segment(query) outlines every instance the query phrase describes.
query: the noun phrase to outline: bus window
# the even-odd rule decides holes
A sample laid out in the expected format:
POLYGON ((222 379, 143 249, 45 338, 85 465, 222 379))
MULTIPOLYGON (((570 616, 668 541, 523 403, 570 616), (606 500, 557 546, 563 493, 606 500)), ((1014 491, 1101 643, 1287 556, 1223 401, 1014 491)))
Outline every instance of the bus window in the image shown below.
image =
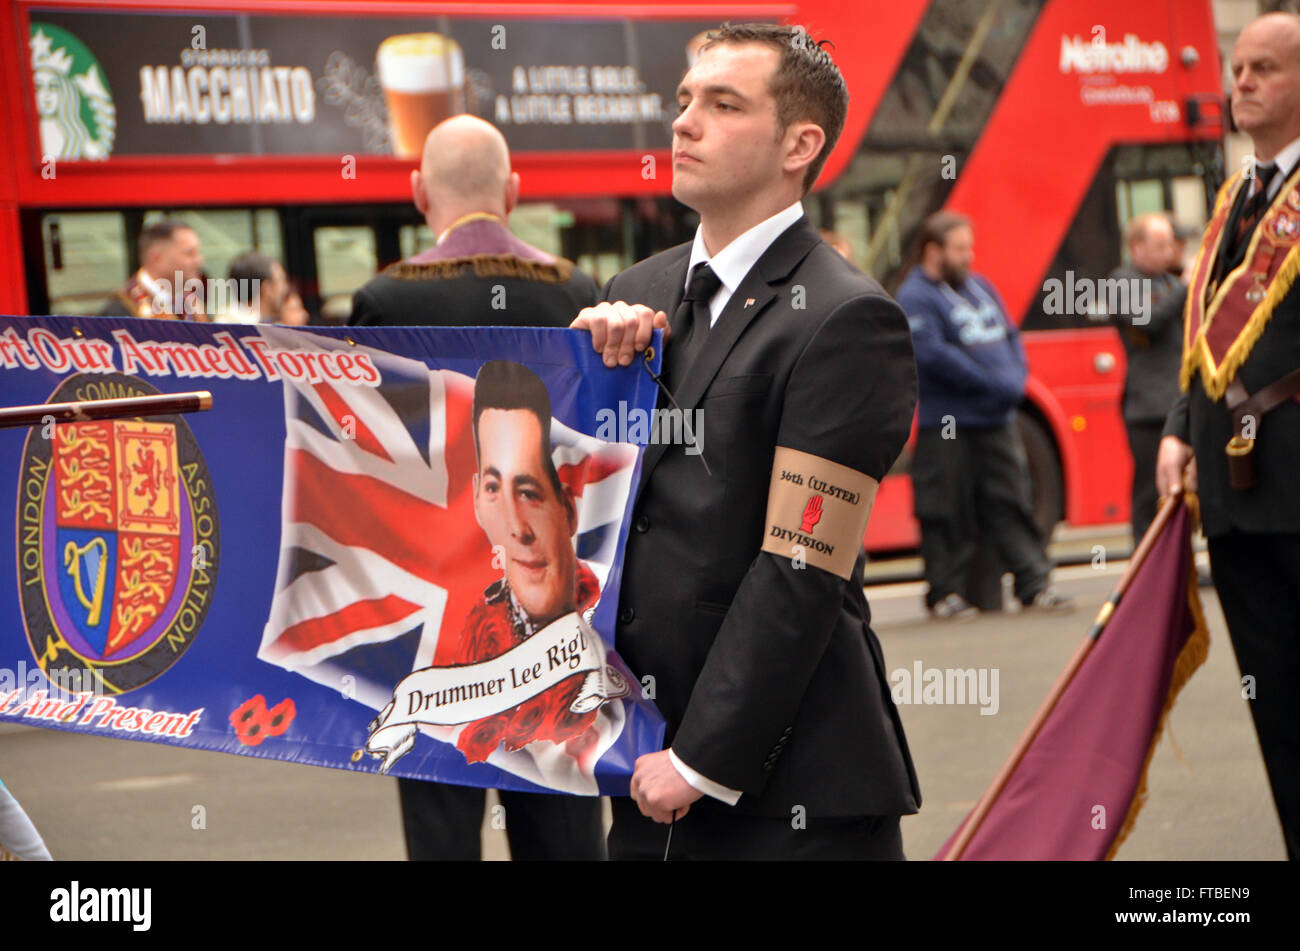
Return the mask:
POLYGON ((124 215, 119 212, 61 212, 42 215, 41 225, 44 253, 45 276, 51 314, 82 315, 99 313, 111 295, 126 282, 130 266, 127 258, 124 215))
POLYGON ((345 322, 351 312, 351 301, 353 293, 376 273, 378 266, 375 232, 370 226, 316 226, 312 233, 320 295, 322 318, 331 323, 345 322))
POLYGON ((1046 274, 1037 299, 1027 310, 1021 326, 1022 330, 1060 330, 1096 326, 1096 318, 1103 316, 1099 307, 1093 315, 1072 313, 1047 315, 1044 309, 1050 279, 1068 283, 1069 272, 1077 278, 1103 279, 1128 256, 1122 236, 1131 216, 1146 212, 1172 210, 1180 224, 1199 226, 1205 222, 1206 180, 1219 170, 1202 151, 1189 144, 1172 145, 1116 147, 1104 160, 1046 274))
POLYGON ((275 209, 264 208, 253 211, 253 243, 250 249, 284 263, 282 225, 279 213, 275 209))
POLYGON ((145 212, 143 223, 145 227, 164 217, 178 220, 193 229, 199 238, 204 259, 204 270, 211 278, 225 278, 231 260, 241 253, 255 249, 253 212, 248 209, 191 209, 155 210, 145 212))
POLYGON ((1117 183, 1117 205, 1121 222, 1126 222, 1137 215, 1165 210, 1166 206, 1164 183, 1156 178, 1140 181, 1127 181, 1117 183))
POLYGON ((399 227, 399 246, 402 259, 407 259, 434 246, 436 241, 426 224, 415 225, 408 224, 399 227))
POLYGON ((246 251, 256 251, 276 260, 283 260, 283 243, 280 216, 275 209, 210 209, 152 209, 143 214, 142 227, 164 218, 171 218, 182 222, 193 229, 200 239, 205 271, 209 278, 222 279, 228 275, 230 262, 246 251))
POLYGON ((555 204, 543 202, 529 202, 518 205, 510 216, 510 228, 517 237, 531 245, 553 255, 564 256, 562 232, 573 225, 575 219, 572 212, 562 209, 555 204))
POLYGON ((898 286, 915 256, 914 240, 920 221, 943 205, 959 171, 980 135, 1043 7, 1041 0, 1012 0, 999 4, 973 4, 956 0, 935 0, 928 8, 920 26, 875 114, 860 148, 847 170, 826 190, 834 200, 819 225, 845 234, 854 250, 855 264, 893 290, 898 286))
POLYGON ((1175 177, 1171 182, 1171 207, 1175 219, 1180 225, 1201 228, 1205 225, 1207 217, 1206 210, 1207 199, 1205 181, 1199 177, 1189 175, 1175 177))

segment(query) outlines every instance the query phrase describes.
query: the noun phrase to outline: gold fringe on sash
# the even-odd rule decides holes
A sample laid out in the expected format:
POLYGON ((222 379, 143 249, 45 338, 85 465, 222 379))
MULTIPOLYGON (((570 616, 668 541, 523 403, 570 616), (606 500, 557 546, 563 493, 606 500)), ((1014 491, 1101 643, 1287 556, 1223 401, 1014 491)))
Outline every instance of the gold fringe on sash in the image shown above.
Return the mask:
POLYGON ((1217 368, 1212 369, 1212 360, 1202 331, 1195 341, 1193 350, 1185 356, 1184 365, 1180 374, 1180 383, 1185 391, 1190 384, 1190 379, 1198 367, 1206 393, 1213 401, 1221 398, 1238 370, 1245 361, 1270 320, 1275 309, 1291 289, 1300 271, 1300 244, 1291 249, 1273 280, 1265 297, 1255 309, 1217 368))
MULTIPOLYGON (((1291 289, 1300 271, 1300 242, 1291 247, 1271 282, 1265 297, 1254 309, 1217 368, 1204 336, 1211 319, 1208 313, 1215 301, 1203 309, 1201 323, 1195 340, 1185 343, 1183 363, 1180 369, 1180 387, 1185 393, 1198 368, 1206 394, 1215 401, 1222 398, 1237 371, 1245 361, 1270 320, 1276 308, 1291 289)), ((1218 300, 1228 293, 1232 285, 1244 277, 1247 264, 1253 259, 1262 236, 1264 221, 1274 209, 1271 205, 1255 228, 1242 263, 1225 277, 1214 298, 1218 300)), ((1224 187, 1216 203, 1216 213, 1241 174, 1237 172, 1224 187)), ((1296 184, 1295 177, 1284 184, 1275 201, 1286 201, 1285 197, 1296 184)), ((1206 247, 1204 240, 1192 273, 1197 274, 1206 247)), ((1189 292, 1184 312, 1185 325, 1192 305, 1192 296, 1189 292)), ((1222 239, 1222 229, 1214 242, 1216 251, 1222 239)))
POLYGON ((508 277, 554 284, 563 283, 569 279, 575 266, 571 261, 559 257, 551 264, 523 259, 511 254, 486 254, 451 258, 422 263, 397 262, 385 269, 384 274, 399 280, 455 279, 461 277, 467 267, 471 267, 478 278, 508 277))
MULTIPOLYGON (((1212 265, 1214 256, 1222 239, 1222 227, 1218 233, 1211 232, 1211 225, 1218 216, 1224 203, 1234 199, 1236 187, 1241 177, 1241 172, 1235 172, 1220 189, 1194 261, 1191 273, 1192 278, 1185 300, 1183 314, 1183 352, 1179 378, 1181 392, 1187 392, 1197 364, 1196 351, 1200 336, 1189 341, 1187 337, 1193 305, 1193 292, 1201 275, 1202 263, 1207 269, 1212 265)), ((1202 310, 1201 327, 1203 331, 1205 320, 1204 306, 1202 310)), ((1204 277, 1208 282, 1208 274, 1204 277)))
MULTIPOLYGON (((1199 596, 1196 566, 1194 558, 1189 563, 1187 584, 1189 608, 1194 619, 1194 629, 1175 661, 1171 681, 1142 768, 1138 786, 1127 814, 1104 859, 1113 860, 1119 848, 1134 828, 1137 817, 1148 797, 1148 771, 1156 748, 1165 729, 1167 718, 1179 693, 1194 673, 1207 660, 1210 642, 1209 633, 1199 596)), ((1193 527, 1200 525, 1199 498, 1193 493, 1185 493, 1185 500, 1192 518, 1193 527)))

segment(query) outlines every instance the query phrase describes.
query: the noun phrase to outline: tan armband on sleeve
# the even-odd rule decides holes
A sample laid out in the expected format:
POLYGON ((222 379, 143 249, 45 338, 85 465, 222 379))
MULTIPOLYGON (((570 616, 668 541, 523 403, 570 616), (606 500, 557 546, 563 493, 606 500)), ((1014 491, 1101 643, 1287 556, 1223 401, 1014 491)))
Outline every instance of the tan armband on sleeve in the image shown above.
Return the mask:
POLYGON ((775 452, 762 550, 779 557, 799 559, 847 580, 851 576, 861 545, 879 483, 863 473, 815 455, 779 446, 775 452))

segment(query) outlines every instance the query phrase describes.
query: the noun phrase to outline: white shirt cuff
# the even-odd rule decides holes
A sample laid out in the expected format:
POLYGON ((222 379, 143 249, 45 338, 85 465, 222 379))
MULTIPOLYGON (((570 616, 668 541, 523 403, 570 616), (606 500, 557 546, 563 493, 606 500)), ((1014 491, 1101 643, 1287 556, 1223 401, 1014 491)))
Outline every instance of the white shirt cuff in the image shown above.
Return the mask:
POLYGON ((732 806, 737 804, 742 792, 724 786, 706 778, 685 764, 670 747, 668 752, 672 764, 687 783, 700 792, 732 806))

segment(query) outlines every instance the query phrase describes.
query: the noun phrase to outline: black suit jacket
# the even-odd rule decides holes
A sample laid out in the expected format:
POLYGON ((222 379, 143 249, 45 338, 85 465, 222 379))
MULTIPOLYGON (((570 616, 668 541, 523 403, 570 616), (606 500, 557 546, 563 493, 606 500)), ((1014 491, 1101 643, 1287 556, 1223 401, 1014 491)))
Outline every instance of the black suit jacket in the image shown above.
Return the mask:
MULTIPOLYGON (((717 783, 744 791, 737 808, 742 813, 790 818, 794 805, 815 816, 898 815, 916 812, 921 796, 863 591, 861 556, 847 581, 825 570, 761 551, 774 455, 778 445, 822 457, 880 480, 896 459, 907 437, 916 401, 915 367, 906 316, 878 285, 845 262, 803 218, 776 239, 736 290, 674 396, 683 409, 703 412, 702 450, 711 472, 681 445, 647 448, 626 551, 617 632, 618 651, 638 677, 654 676, 656 702, 667 720, 666 742, 686 764, 717 783)), ((614 278, 605 289, 605 299, 645 304, 672 314, 683 295, 689 243, 650 258, 614 278)))
MULTIPOLYGON (((1291 399, 1262 417, 1258 423, 1254 450, 1256 487, 1240 492, 1230 488, 1224 448, 1233 434, 1233 424, 1224 400, 1211 400, 1203 387, 1198 373, 1170 411, 1163 434, 1177 436, 1194 447, 1203 530, 1207 536, 1221 535, 1232 530, 1260 533, 1300 533, 1300 404, 1291 399)), ((1280 302, 1236 375, 1251 395, 1300 367, 1300 285, 1294 285, 1280 302)), ((1217 253, 1221 257, 1227 252, 1234 226, 1230 217, 1217 253)), ((1243 241, 1234 256, 1239 264, 1248 241, 1243 241)))
POLYGON ((1121 413, 1126 423, 1161 423, 1180 394, 1178 382, 1182 350, 1182 316, 1186 299, 1186 287, 1180 280, 1168 274, 1152 276, 1131 265, 1124 265, 1111 272, 1109 279, 1149 282, 1152 296, 1150 312, 1142 324, 1135 323, 1132 313, 1112 315, 1126 353, 1127 366, 1121 413))

